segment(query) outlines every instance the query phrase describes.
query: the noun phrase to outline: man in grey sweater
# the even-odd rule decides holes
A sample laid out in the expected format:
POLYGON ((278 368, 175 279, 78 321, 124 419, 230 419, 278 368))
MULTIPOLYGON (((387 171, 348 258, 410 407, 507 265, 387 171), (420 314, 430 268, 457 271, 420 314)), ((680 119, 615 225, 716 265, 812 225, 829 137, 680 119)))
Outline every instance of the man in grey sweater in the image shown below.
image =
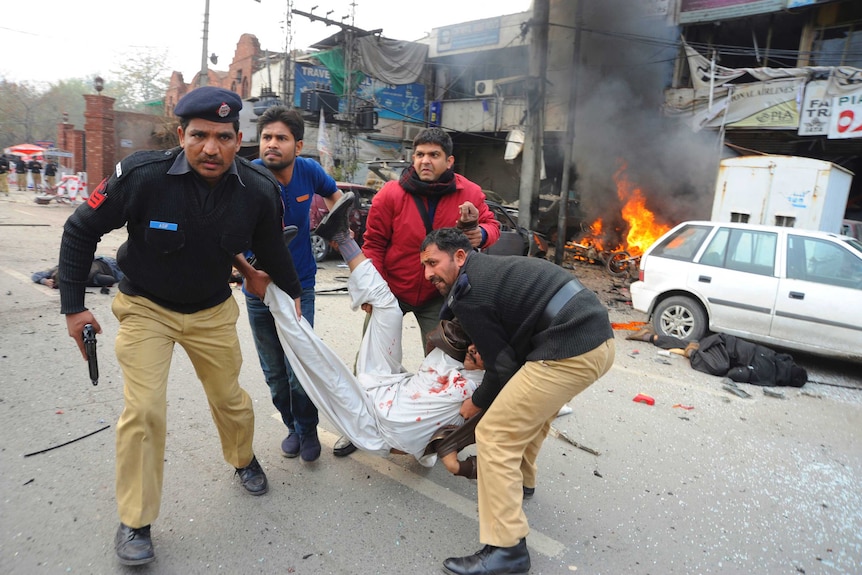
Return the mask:
POLYGON ((443 565, 446 572, 457 575, 520 574, 529 572, 530 560, 525 538, 530 529, 522 507, 523 496, 531 496, 536 486, 536 457, 560 408, 611 369, 614 357, 613 334, 605 307, 567 271, 547 261, 534 258, 491 256, 473 251, 469 240, 455 227, 431 231, 422 244, 421 258, 427 279, 446 297, 441 318, 457 317, 484 360, 486 372, 481 384, 461 406, 461 414, 466 420, 485 409, 476 431, 480 540, 485 546, 472 556, 446 558, 443 565))

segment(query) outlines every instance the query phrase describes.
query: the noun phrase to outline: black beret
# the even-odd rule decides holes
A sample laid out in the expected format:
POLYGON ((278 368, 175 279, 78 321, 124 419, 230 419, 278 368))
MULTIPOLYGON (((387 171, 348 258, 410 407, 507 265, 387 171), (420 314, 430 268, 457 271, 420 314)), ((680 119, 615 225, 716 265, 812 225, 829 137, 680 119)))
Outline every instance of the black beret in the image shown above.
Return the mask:
POLYGON ((214 122, 225 123, 233 122, 239 119, 239 112, 242 107, 242 101, 236 93, 222 88, 207 86, 203 86, 188 93, 180 99, 173 112, 178 116, 184 118, 198 118, 214 122))

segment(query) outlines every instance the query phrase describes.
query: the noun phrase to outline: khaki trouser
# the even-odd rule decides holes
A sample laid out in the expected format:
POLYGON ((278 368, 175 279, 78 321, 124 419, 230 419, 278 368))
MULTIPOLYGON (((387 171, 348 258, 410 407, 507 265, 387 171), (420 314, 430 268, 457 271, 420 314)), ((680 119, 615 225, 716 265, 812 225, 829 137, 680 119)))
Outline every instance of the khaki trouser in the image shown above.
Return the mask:
POLYGON ((51 188, 54 188, 56 183, 56 176, 45 176, 46 185, 51 188))
POLYGON ((17 186, 19 190, 26 190, 27 186, 27 177, 26 173, 24 174, 16 173, 17 181, 17 186))
POLYGON ((529 533, 529 526, 522 506, 523 486, 536 487, 536 459, 553 420, 561 407, 607 372, 612 366, 615 353, 614 339, 610 339, 590 352, 569 359, 528 362, 510 379, 488 409, 476 428, 480 538, 482 544, 504 547, 514 546, 529 533))
POLYGON ((7 174, 3 173, 5 174, 0 174, 0 192, 6 193, 4 194, 9 196, 9 190, 8 179, 7 174))
POLYGON ((39 172, 32 172, 31 175, 34 185, 34 189, 37 190, 41 188, 42 178, 41 173, 39 172))
POLYGON ((158 517, 162 490, 166 427, 166 391, 174 344, 179 343, 187 353, 204 388, 221 441, 224 458, 232 467, 246 467, 252 459, 254 417, 250 396, 237 384, 242 360, 236 329, 238 307, 233 297, 214 307, 190 315, 170 311, 145 298, 118 293, 111 308, 121 325, 114 345, 118 361, 123 370, 125 406, 117 425, 116 446, 116 491, 120 521, 133 529, 150 524, 158 517))

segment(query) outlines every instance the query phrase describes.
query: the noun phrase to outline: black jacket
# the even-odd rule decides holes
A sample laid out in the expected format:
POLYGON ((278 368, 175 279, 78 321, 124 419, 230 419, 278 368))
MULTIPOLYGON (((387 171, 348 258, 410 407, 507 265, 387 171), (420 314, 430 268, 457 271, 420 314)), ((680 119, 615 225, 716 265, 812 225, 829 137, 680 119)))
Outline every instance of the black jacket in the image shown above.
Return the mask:
POLYGON ((84 289, 97 241, 107 232, 126 225, 129 239, 118 249, 117 260, 125 275, 118 288, 125 294, 143 296, 166 308, 183 313, 192 313, 218 305, 231 296, 229 283, 234 255, 251 248, 276 284, 294 298, 300 297, 301 287, 282 236, 282 205, 277 183, 267 171, 237 156, 234 169, 225 174, 224 186, 211 212, 203 213, 197 194, 195 172, 168 174, 182 150, 138 152, 123 160, 116 169, 66 221, 61 245, 59 270, 62 314, 84 311, 84 289))
POLYGON ((450 309, 459 320, 481 355, 486 369, 483 381, 472 397, 474 405, 481 408, 487 408, 505 384, 526 362, 570 358, 589 352, 613 337, 607 311, 592 291, 584 288, 567 302, 546 329, 539 329, 537 325, 547 304, 558 290, 574 278, 570 272, 545 260, 515 256, 494 256, 471 252, 448 298, 443 310, 450 309))

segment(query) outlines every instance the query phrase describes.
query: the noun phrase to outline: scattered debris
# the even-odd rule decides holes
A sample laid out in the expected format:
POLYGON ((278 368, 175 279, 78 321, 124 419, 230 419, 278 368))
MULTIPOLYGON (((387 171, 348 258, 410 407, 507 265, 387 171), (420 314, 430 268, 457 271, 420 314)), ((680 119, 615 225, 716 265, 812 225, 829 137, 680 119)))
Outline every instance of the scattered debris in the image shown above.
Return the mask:
POLYGON ((693 410, 695 406, 691 406, 682 404, 675 404, 671 407, 676 408, 680 408, 686 410, 693 410))
POLYGON ((767 396, 781 399, 785 399, 785 395, 783 392, 764 387, 763 390, 763 394, 767 396))
POLYGON ((625 323, 618 323, 612 322, 611 325, 612 329, 617 330, 637 331, 645 326, 647 322, 639 321, 633 321, 625 323))
POLYGON ((348 293, 348 287, 339 287, 337 288, 325 289, 315 290, 315 294, 341 293, 348 293))
POLYGON ((550 436, 556 437, 562 439, 577 448, 587 452, 594 455, 599 456, 601 453, 589 447, 583 445, 574 440, 569 437, 563 432, 557 429, 553 426, 551 426, 549 432, 550 436))
POLYGON ((638 402, 653 406, 655 403, 655 399, 650 396, 640 393, 633 398, 633 402, 638 402))
POLYGON ((28 457, 44 453, 64 446, 75 442, 105 430, 111 426, 106 424, 105 426, 97 430, 76 438, 61 444, 48 448, 42 450, 29 453, 25 454, 24 457, 28 457))
POLYGON ((736 383, 729 379, 726 379, 724 384, 722 387, 726 390, 741 398, 750 398, 752 397, 749 393, 738 387, 736 383))

